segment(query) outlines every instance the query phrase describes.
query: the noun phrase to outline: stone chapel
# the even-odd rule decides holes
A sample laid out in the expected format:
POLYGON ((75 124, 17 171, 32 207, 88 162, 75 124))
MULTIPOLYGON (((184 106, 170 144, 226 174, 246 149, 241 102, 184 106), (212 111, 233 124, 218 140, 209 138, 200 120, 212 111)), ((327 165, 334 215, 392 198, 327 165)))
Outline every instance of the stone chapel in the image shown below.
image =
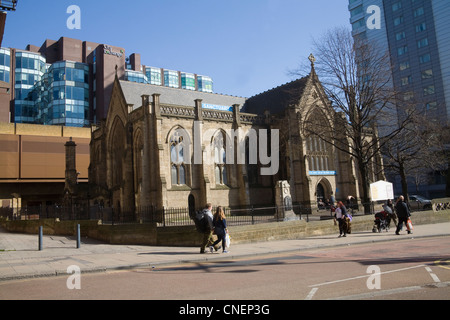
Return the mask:
MULTIPOLYGON (((161 208, 201 208, 208 202, 226 207, 275 206, 276 184, 282 180, 288 183, 292 203, 315 209, 321 202, 333 197, 337 200, 345 200, 349 194, 359 200, 360 188, 357 166, 350 156, 319 139, 306 133, 304 126, 308 117, 319 117, 324 126, 335 128, 337 119, 342 119, 333 109, 315 72, 313 64, 309 75, 252 97, 245 98, 136 83, 115 79, 107 119, 91 131, 89 176, 91 201, 126 211, 131 211, 151 206, 161 208)), ((373 164, 372 181, 379 180, 374 172, 379 172, 380 161, 373 164)))

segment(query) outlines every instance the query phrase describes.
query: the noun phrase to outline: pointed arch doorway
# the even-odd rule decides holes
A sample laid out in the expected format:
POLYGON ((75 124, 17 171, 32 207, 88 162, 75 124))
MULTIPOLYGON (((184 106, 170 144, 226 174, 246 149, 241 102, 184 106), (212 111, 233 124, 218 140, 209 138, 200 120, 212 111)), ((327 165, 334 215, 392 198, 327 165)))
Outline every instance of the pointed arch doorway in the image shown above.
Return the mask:
POLYGON ((188 202, 189 214, 191 217, 194 216, 196 208, 195 203, 195 198, 193 194, 190 194, 188 198, 188 202))
POLYGON ((316 190, 316 197, 317 203, 319 208, 325 208, 327 203, 329 203, 329 199, 331 195, 332 189, 330 182, 325 178, 322 178, 317 185, 316 190))
POLYGON ((316 189, 316 195, 318 203, 321 201, 323 201, 325 197, 325 189, 322 183, 320 182, 319 182, 316 189))

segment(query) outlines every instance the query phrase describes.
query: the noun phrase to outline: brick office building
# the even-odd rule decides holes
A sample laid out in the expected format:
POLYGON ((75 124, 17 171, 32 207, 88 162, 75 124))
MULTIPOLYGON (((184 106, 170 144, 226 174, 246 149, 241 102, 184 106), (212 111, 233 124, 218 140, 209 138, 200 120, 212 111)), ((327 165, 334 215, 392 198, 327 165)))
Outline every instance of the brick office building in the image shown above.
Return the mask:
POLYGON ((97 123, 106 118, 116 68, 119 79, 135 82, 149 83, 155 85, 206 92, 212 92, 212 81, 210 77, 184 72, 152 67, 141 64, 140 54, 134 53, 127 55, 125 49, 121 47, 62 37, 58 41, 46 39, 40 47, 29 44, 25 50, 10 48, 0 48, 0 122, 44 124, 82 127, 97 123))

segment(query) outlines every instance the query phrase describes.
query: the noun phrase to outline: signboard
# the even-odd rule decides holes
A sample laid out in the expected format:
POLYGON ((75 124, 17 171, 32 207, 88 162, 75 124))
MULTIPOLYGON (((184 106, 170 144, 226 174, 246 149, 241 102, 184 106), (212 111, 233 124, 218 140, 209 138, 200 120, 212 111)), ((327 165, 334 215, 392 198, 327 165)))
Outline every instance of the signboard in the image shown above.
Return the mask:
POLYGON ((335 176, 337 174, 336 171, 309 171, 309 175, 312 176, 327 176, 325 175, 331 176, 335 176))
POLYGON ((233 107, 231 106, 223 106, 211 104, 208 104, 202 103, 202 108, 205 109, 209 109, 221 111, 233 111, 233 107))
POLYGON ((112 47, 107 45, 103 45, 104 49, 104 54, 116 56, 120 58, 124 55, 124 50, 121 49, 120 52, 114 52, 112 47))
POLYGON ((371 197, 372 201, 386 200, 395 198, 394 197, 393 186, 393 184, 385 181, 377 181, 379 182, 372 183, 370 186, 371 197))

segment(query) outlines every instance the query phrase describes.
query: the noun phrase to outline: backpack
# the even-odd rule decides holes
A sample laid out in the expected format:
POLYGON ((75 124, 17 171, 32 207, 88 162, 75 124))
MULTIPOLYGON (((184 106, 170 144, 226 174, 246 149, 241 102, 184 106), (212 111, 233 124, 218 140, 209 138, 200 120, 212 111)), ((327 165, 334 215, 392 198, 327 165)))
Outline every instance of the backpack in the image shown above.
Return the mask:
POLYGON ((200 211, 196 211, 192 218, 194 221, 196 228, 199 233, 206 233, 209 229, 207 218, 203 210, 198 210, 200 211))

